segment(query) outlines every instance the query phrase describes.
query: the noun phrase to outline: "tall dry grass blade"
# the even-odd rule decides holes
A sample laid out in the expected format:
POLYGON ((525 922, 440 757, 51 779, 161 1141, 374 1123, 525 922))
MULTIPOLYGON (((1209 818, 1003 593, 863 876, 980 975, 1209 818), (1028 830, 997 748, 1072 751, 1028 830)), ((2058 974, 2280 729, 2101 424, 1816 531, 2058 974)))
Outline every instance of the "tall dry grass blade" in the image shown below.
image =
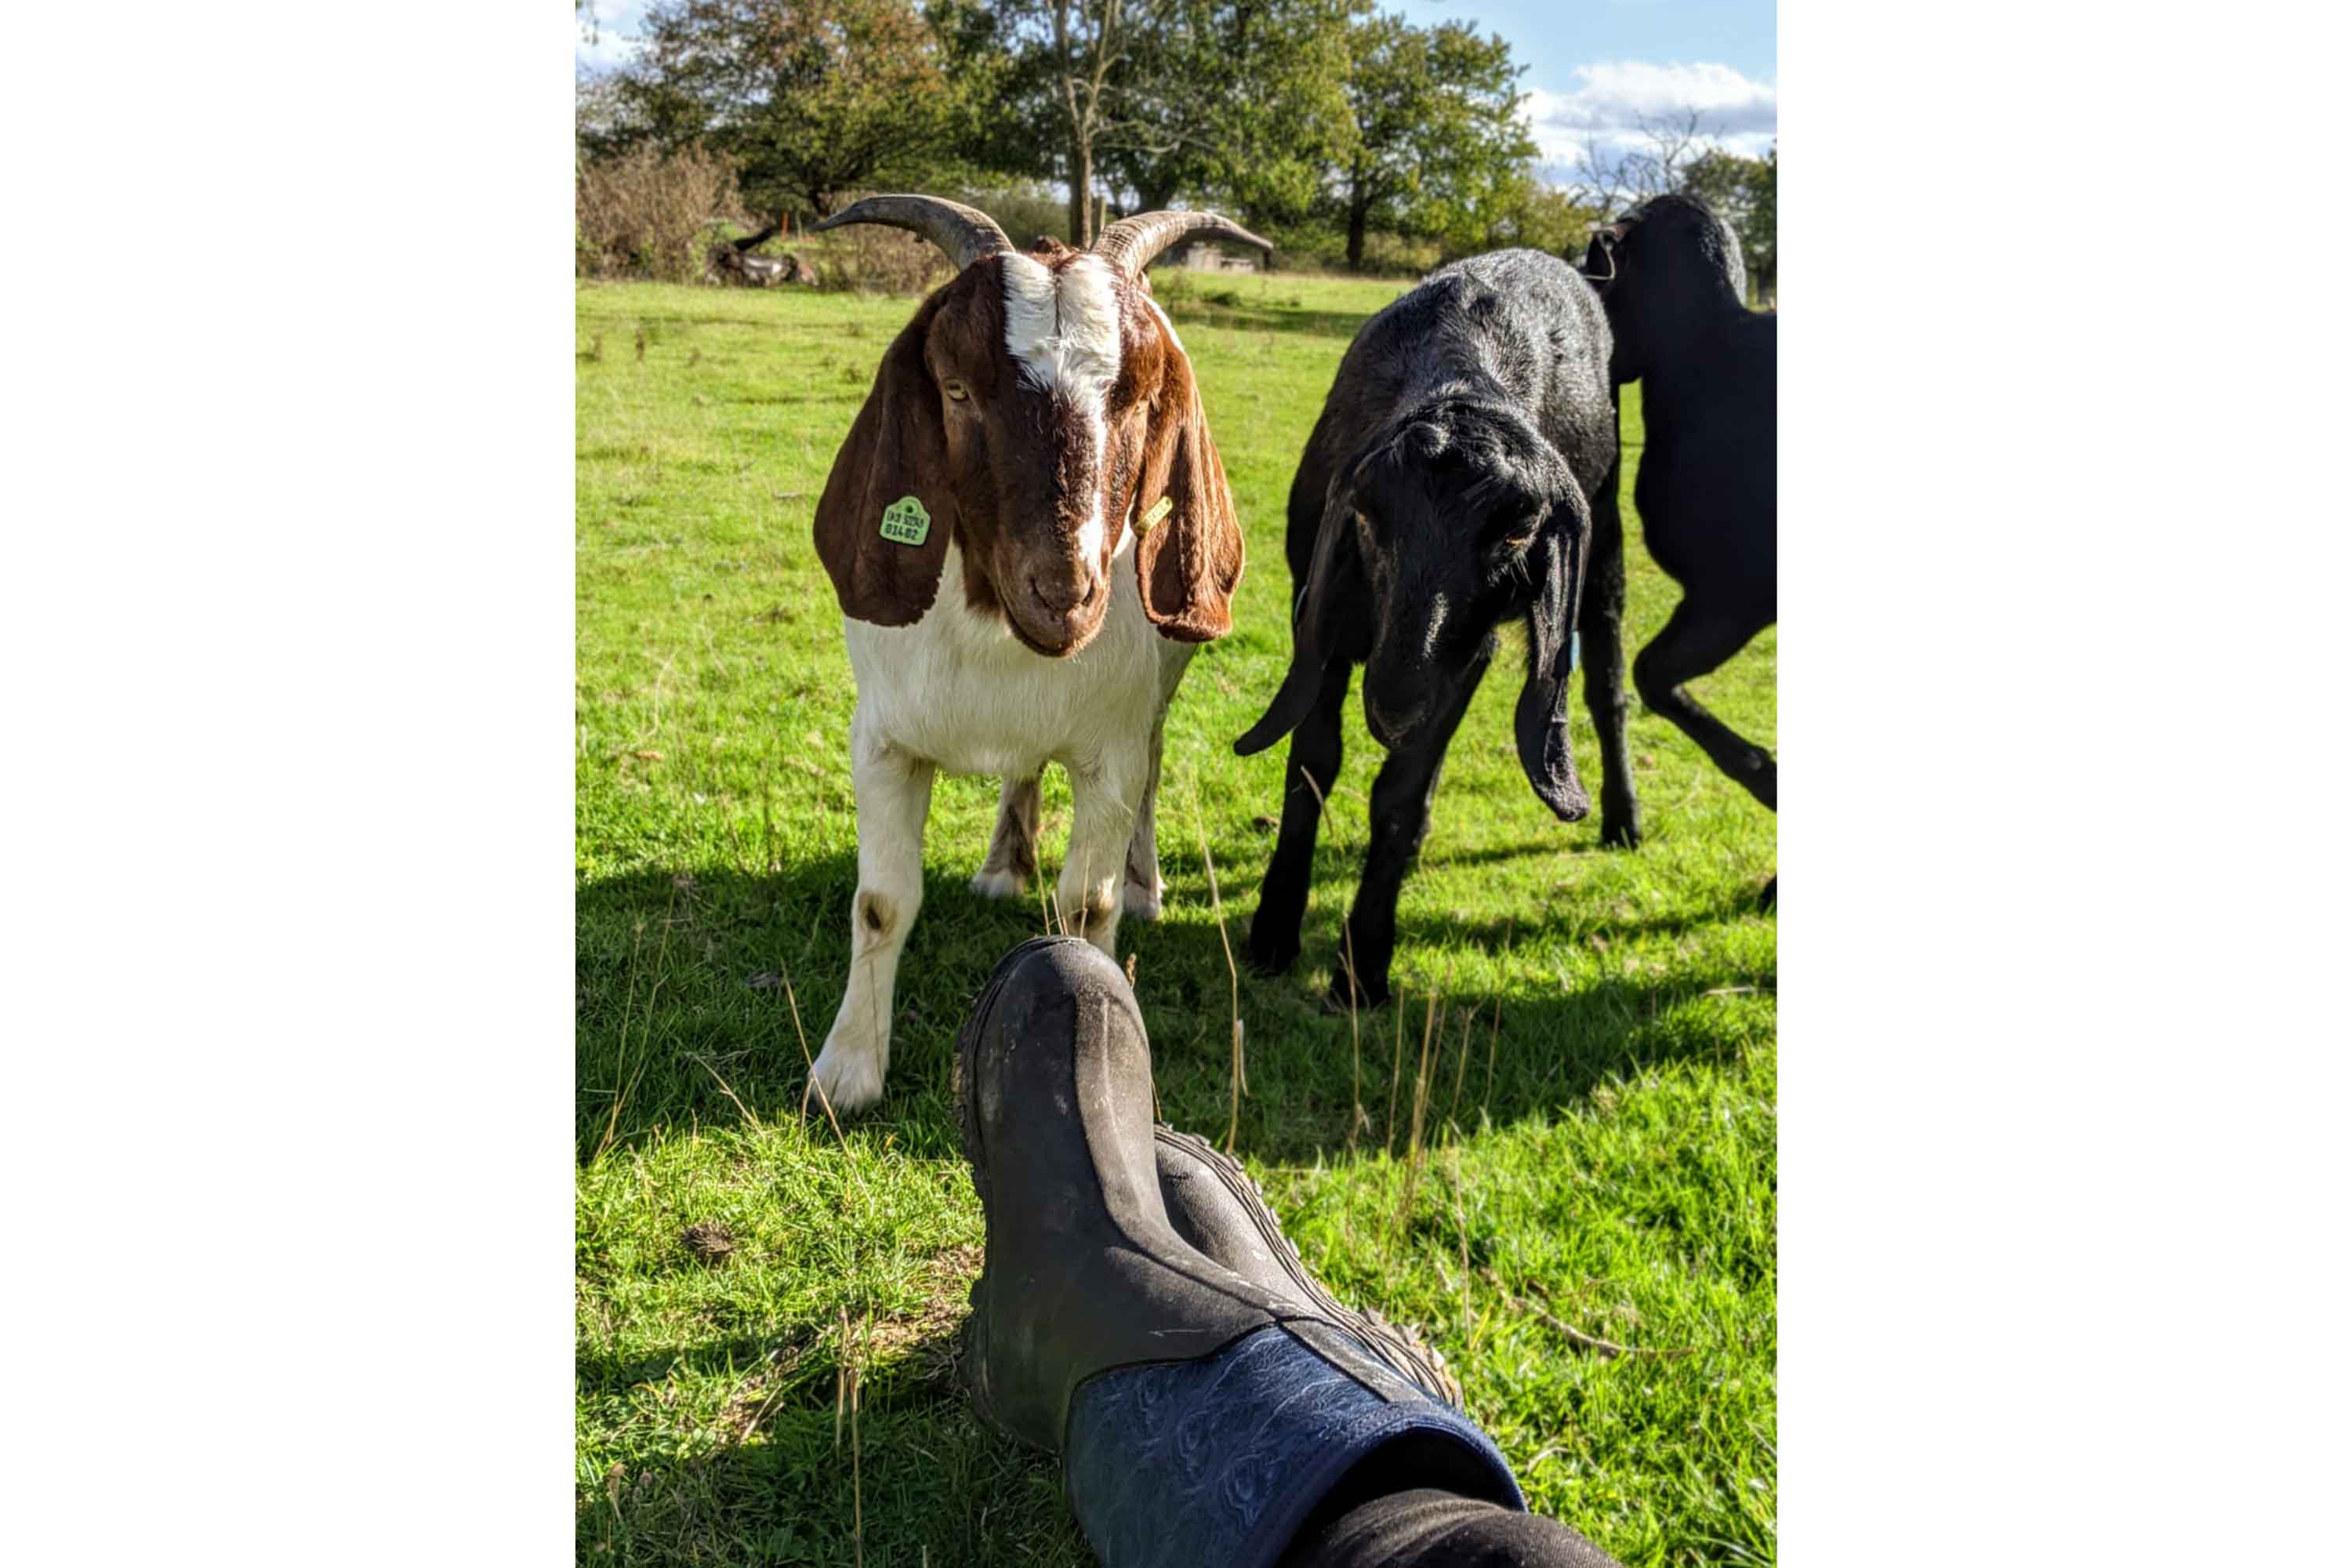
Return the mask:
MULTIPOLYGON (((1352 1114, 1349 1142, 1351 1155, 1357 1152, 1360 1132, 1370 1125, 1360 1098, 1360 1041, 1359 992, 1352 944, 1352 930, 1344 919, 1342 924, 1342 968, 1349 984, 1349 1012, 1351 1045, 1351 1083, 1352 1114)), ((1318 817, 1328 815, 1328 800, 1310 774, 1302 768, 1300 776, 1317 800, 1318 817)))
POLYGON ((1435 1031, 1438 991, 1432 989, 1425 1016, 1424 1029, 1416 1072, 1416 1085, 1406 1158, 1404 1195, 1399 1210, 1396 1230, 1400 1242, 1407 1227, 1423 1163, 1424 1126, 1431 1071, 1431 1042, 1435 1031))
POLYGON ((845 1158, 845 1164, 863 1200, 870 1197, 858 1173, 856 1161, 826 1094, 814 1072, 814 1059, 809 1048, 788 969, 780 956, 778 973, 786 991, 790 1011, 808 1074, 802 1104, 803 1117, 809 1093, 814 1090, 845 1158))
POLYGON ((736 1107, 748 1123, 756 1131, 763 1130, 759 1117, 741 1101, 724 1077, 720 1075, 713 1063, 705 1056, 696 1052, 689 1058, 705 1067, 726 1096, 736 1107))
POLYGON ((870 1349, 871 1325, 871 1306, 869 1301, 862 1326, 857 1359, 850 1373, 849 1401, 853 1458, 853 1489, 855 1560, 858 1568, 863 1568, 862 1472, 862 1440, 859 1425, 860 1397, 864 1361, 870 1349))
POLYGON ((1394 999, 1396 1029, 1393 1050, 1391 1093, 1385 1120, 1384 1157, 1393 1157, 1398 1094, 1401 1079, 1402 1037, 1406 999, 1406 994, 1401 989, 1394 999))
POLYGON ((1485 1089, 1481 1104, 1482 1120, 1490 1118, 1490 1108, 1496 1061, 1496 1048, 1499 1032, 1500 994, 1496 997, 1490 1031, 1489 1049, 1485 1089))
POLYGON ((1212 894, 1213 909, 1229 972, 1232 1043, 1232 1075, 1231 1107, 1223 1152, 1232 1154, 1237 1137, 1239 1103, 1246 1089, 1244 1027, 1239 1010, 1238 974, 1222 909, 1221 896, 1213 859, 1205 837, 1204 815, 1196 776, 1193 784, 1197 836, 1212 894))
POLYGON ((1457 1112, 1466 1066, 1467 1054, 1476 1010, 1475 1006, 1465 1015, 1462 1042, 1457 1053, 1457 1071, 1450 1100, 1447 1119, 1450 1127, 1454 1124, 1457 1112))
POLYGON ((627 1092, 626 1070, 628 1030, 632 1019, 642 947, 643 921, 634 923, 628 988, 625 996, 615 1067, 614 1090, 614 1101, 608 1117, 607 1127, 589 1163, 593 1165, 599 1162, 616 1136, 617 1119, 627 1092))
POLYGON ((1470 1301, 1470 1258, 1465 1214, 1462 1202, 1462 1176, 1459 1147, 1456 1143, 1448 1149, 1450 1166, 1449 1173, 1453 1211, 1456 1221, 1459 1253, 1462 1268, 1460 1300, 1463 1325, 1463 1341, 1465 1355, 1471 1351, 1473 1319, 1470 1301))
MULTIPOLYGON (((635 988, 635 953, 641 951, 642 925, 633 938, 633 960, 629 1000, 625 1002, 619 1054, 616 1062, 615 1094, 606 1128, 589 1163, 594 1165, 617 1140, 618 1118, 650 1061, 650 1051, 646 1051, 635 1074, 623 1082, 618 1075, 626 1067, 628 1031, 635 988)), ((640 1050, 647 1047, 657 1000, 665 977, 665 963, 679 891, 675 878, 655 959, 653 981, 647 990, 647 1005, 644 1023, 638 1031, 640 1050)))

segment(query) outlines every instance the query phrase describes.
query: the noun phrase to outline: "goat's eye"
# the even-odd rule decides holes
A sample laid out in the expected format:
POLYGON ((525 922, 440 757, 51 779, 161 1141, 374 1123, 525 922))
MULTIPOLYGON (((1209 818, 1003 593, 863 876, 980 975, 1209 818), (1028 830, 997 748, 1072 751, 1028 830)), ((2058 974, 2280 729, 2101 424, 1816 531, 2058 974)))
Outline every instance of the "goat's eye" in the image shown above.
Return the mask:
POLYGON ((951 400, 959 402, 966 401, 969 396, 969 389, 966 384, 960 380, 949 379, 943 384, 945 393, 951 400))

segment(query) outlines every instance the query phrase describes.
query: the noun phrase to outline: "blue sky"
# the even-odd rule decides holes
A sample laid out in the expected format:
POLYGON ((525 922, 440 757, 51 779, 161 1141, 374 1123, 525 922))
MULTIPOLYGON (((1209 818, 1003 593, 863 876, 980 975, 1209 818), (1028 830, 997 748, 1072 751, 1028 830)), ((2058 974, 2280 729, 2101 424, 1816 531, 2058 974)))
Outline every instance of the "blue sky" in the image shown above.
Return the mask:
MULTIPOLYGON (((1383 0, 1383 9, 1402 9, 1413 22, 1469 21, 1510 41, 1514 58, 1528 68, 1519 83, 1529 98, 1523 111, 1553 178, 1569 178, 1588 137, 1616 150, 1639 143, 1643 117, 1674 117, 1696 108, 1713 141, 1747 155, 1761 155, 1777 135, 1777 11, 1772 0, 1383 0)), ((583 61, 611 62, 623 57, 644 0, 596 0, 604 39, 578 47, 583 61)))

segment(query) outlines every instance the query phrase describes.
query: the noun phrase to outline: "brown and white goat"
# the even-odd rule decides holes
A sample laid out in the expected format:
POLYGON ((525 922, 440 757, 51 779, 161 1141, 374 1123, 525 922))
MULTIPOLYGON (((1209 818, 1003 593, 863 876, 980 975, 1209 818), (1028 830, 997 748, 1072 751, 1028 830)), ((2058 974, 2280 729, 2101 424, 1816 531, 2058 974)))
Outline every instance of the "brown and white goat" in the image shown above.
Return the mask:
POLYGON ((813 1079, 835 1110, 856 1110, 879 1099, 887 1068, 897 963, 922 900, 921 839, 936 772, 1003 778, 995 833, 974 889, 993 897, 1019 895, 1035 868, 1038 775, 1050 760, 1068 773, 1075 821, 1055 895, 1059 923, 1114 955, 1121 910, 1156 919, 1161 896, 1152 819, 1165 710, 1198 643, 1225 635, 1244 556, 1242 535, 1184 351, 1144 281, 1143 268, 1171 242, 1194 234, 1265 244, 1212 214, 1157 213, 1120 220, 1086 252, 1047 239, 1020 253, 985 214, 931 196, 893 195, 865 199, 817 228, 863 222, 900 226, 934 240, 959 266, 886 351, 875 385, 836 458, 816 513, 815 543, 839 597, 858 695, 849 739, 858 816, 858 886, 852 907, 850 977, 813 1079))

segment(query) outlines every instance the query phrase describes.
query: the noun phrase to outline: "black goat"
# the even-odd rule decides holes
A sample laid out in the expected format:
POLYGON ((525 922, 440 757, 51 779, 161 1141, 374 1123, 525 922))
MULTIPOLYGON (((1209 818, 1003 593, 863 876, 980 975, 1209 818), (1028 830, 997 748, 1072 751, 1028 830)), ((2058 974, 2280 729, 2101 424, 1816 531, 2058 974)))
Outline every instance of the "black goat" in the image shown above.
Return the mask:
POLYGON ((1581 588, 1594 580, 1582 626, 1592 643, 1586 693, 1601 734, 1603 837, 1627 842, 1633 807, 1617 635, 1624 585, 1613 491, 1597 494, 1617 460, 1608 327, 1596 295, 1565 261, 1533 250, 1507 250, 1442 268, 1367 322, 1349 349, 1296 474, 1288 502, 1287 554, 1296 596, 1293 663, 1267 712, 1234 746, 1249 755, 1292 731, 1280 832, 1248 938, 1250 959, 1262 973, 1280 973, 1297 958, 1318 820, 1341 762, 1341 719, 1353 663, 1365 663, 1364 706, 1371 733, 1390 751, 1371 790, 1371 840, 1332 986, 1332 1005, 1347 1005, 1349 975, 1367 1005, 1386 1001, 1398 893, 1422 841, 1444 752, 1495 651, 1499 623, 1527 616, 1529 666, 1515 714, 1518 756, 1538 796, 1565 821, 1583 818, 1590 806, 1570 753, 1565 703, 1581 588))
MULTIPOLYGON (((1633 660, 1633 683, 1647 709, 1666 716, 1768 808, 1777 809, 1775 759, 1717 719, 1682 688, 1723 665, 1777 617, 1777 317, 1748 310, 1738 241, 1727 225, 1701 200, 1681 194, 1655 197, 1593 236, 1584 262, 1604 301, 1612 336, 1612 380, 1642 383, 1645 440, 1633 492, 1648 551, 1685 593, 1664 626, 1633 660)), ((1764 907, 1773 904, 1777 877, 1763 889, 1764 907)))

